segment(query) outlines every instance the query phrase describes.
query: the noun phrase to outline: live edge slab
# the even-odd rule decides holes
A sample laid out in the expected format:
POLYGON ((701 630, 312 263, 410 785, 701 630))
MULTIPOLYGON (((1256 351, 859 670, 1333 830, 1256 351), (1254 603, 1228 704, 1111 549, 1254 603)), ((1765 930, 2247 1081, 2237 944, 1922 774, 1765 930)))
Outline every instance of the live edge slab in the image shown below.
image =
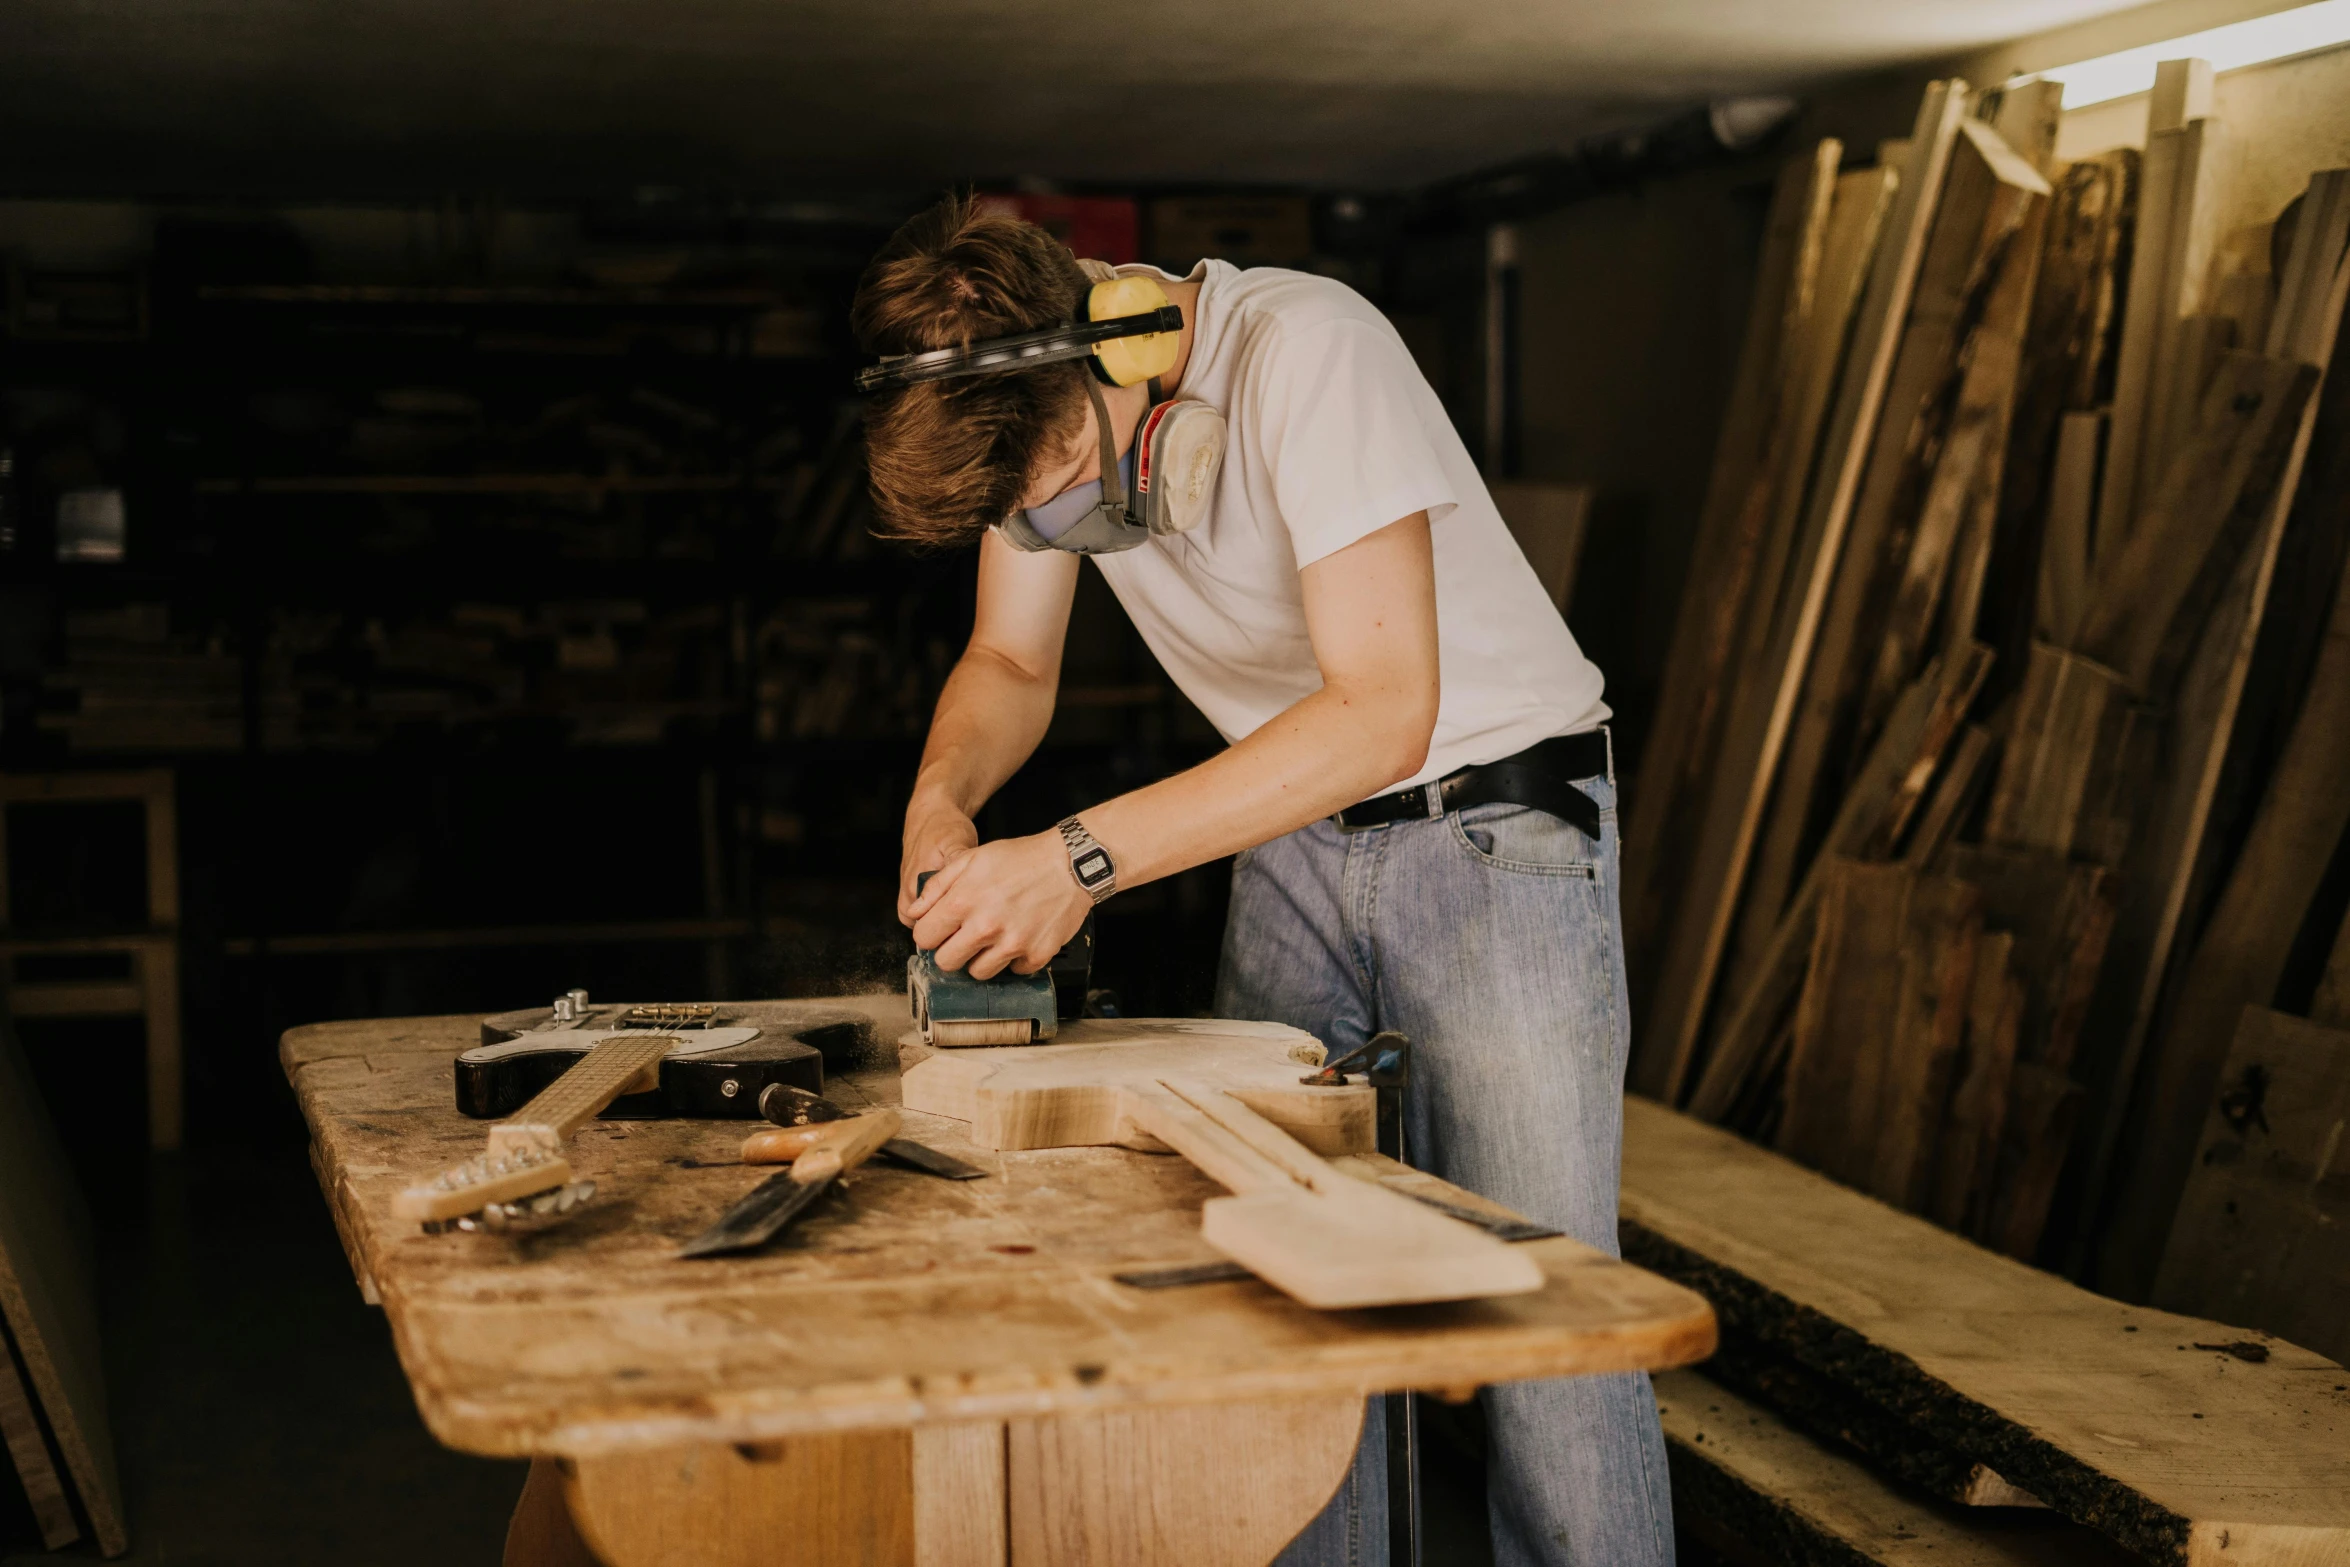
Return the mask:
MULTIPOLYGON (((1116 1283, 1113 1274, 1219 1261, 1199 1235, 1200 1204, 1221 1190, 1181 1159, 1106 1147, 1002 1152, 973 1145, 962 1122, 908 1112, 903 1133, 981 1167, 989 1178, 959 1183, 872 1163, 765 1255, 685 1262, 674 1251, 771 1171, 736 1162, 745 1123, 680 1120, 597 1121, 573 1139, 573 1169, 598 1185, 595 1203, 557 1228, 526 1236, 423 1234, 390 1216, 393 1193, 479 1149, 484 1127, 453 1108, 451 1059, 479 1040, 477 1019, 457 1016, 319 1024, 286 1033, 280 1055, 309 1124, 316 1170, 363 1292, 382 1305, 426 1425, 448 1446, 478 1454, 558 1459, 572 1521, 605 1562, 863 1560, 927 1567, 1090 1561, 1263 1562, 1319 1508, 1345 1470, 1363 1395, 1409 1388, 1461 1395, 1484 1383, 1690 1364, 1713 1349, 1714 1315, 1698 1294, 1561 1237, 1524 1243, 1546 1279, 1539 1292, 1475 1302, 1337 1312, 1308 1310, 1254 1279, 1154 1290, 1116 1283), (845 1487, 875 1499, 837 1519, 784 1509, 801 1554, 782 1554, 744 1488, 785 1494, 781 1471, 798 1468, 837 1502, 845 1487), (732 1521, 744 1540, 703 1538, 732 1521)), ((844 999, 873 1019, 867 1050, 828 1082, 827 1095, 852 1108, 899 1102, 893 1040, 907 1022, 900 996, 844 999)), ((1350 1158, 1352 1173, 1486 1207, 1474 1197, 1371 1157, 1350 1158)))

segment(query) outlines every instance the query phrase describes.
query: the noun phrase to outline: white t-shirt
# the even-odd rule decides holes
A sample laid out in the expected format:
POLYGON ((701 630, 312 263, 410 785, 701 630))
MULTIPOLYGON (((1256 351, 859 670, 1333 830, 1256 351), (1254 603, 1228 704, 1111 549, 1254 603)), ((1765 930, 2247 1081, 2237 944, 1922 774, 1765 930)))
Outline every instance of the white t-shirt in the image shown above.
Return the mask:
POLYGON ((1512 754, 1546 737, 1590 729, 1608 719, 1601 672, 1583 654, 1505 525, 1453 425, 1392 325, 1352 288, 1311 274, 1203 260, 1189 277, 1201 283, 1179 396, 1203 400, 1226 414, 1230 433, 1212 508, 1195 529, 1094 559, 1164 669, 1228 742, 1236 742, 1322 685, 1303 610, 1299 569, 1417 511, 1429 512, 1436 578, 1441 688, 1439 715, 1425 767, 1390 787, 1405 787, 1512 754))

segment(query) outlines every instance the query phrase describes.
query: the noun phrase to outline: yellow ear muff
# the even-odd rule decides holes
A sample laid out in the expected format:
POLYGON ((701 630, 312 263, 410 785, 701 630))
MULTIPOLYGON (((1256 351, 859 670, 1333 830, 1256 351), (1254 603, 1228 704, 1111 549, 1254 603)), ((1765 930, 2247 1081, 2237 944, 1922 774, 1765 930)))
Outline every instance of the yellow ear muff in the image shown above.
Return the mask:
MULTIPOLYGON (((1181 345, 1179 332, 1159 332, 1142 336, 1113 339, 1094 346, 1094 362, 1098 373, 1112 385, 1129 387, 1167 374, 1173 368, 1181 345)), ((1086 321, 1102 321, 1141 313, 1169 305, 1169 300, 1157 278, 1139 275, 1114 277, 1092 285, 1087 298, 1086 321)))

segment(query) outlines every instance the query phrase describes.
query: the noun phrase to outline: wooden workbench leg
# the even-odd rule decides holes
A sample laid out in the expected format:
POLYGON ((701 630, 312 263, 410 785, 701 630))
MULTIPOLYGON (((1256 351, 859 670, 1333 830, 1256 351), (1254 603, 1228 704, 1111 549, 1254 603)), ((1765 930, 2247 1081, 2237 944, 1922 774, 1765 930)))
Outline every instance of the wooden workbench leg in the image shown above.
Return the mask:
POLYGON ((176 936, 146 940, 134 961, 144 1009, 146 1066, 151 1147, 157 1150, 175 1150, 181 1145, 183 1078, 179 964, 176 936))
POLYGON ((601 1567, 575 1530, 566 1502, 559 1460, 541 1458, 532 1460, 526 1482, 509 1525, 501 1567, 601 1567))
POLYGON ((1011 1567, 1263 1567, 1321 1511, 1348 1471, 1363 1423, 1364 1401, 1353 1395, 1304 1401, 1146 1408, 1009 1423, 1006 1468, 1011 1567))
POLYGON ((901 1429, 793 1438, 768 1443, 720 1444, 570 1461, 563 1478, 569 1513, 581 1539, 605 1567, 910 1567, 913 1558, 912 1439, 901 1429))

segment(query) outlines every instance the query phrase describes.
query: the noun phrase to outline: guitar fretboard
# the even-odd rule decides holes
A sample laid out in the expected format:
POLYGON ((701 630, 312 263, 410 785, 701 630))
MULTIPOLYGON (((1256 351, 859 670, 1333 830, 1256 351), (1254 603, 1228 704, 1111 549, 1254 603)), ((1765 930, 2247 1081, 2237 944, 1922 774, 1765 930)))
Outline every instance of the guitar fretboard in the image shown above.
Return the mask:
POLYGON ((631 1034, 604 1040, 520 1109, 513 1117, 490 1128, 488 1147, 493 1156, 519 1146, 561 1148, 581 1125, 598 1115, 679 1043, 675 1037, 662 1034, 631 1034))

